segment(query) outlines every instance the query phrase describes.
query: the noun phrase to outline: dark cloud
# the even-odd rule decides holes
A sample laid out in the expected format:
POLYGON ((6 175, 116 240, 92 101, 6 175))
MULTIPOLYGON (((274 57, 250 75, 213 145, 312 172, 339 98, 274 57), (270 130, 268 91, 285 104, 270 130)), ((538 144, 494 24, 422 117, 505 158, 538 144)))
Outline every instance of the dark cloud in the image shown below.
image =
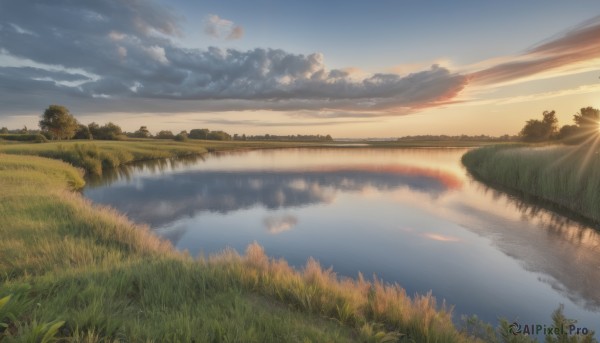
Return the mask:
POLYGON ((477 72, 472 74, 471 77, 474 82, 489 84, 508 81, 525 77, 558 68, 564 66, 600 57, 600 16, 597 16, 566 32, 562 35, 553 38, 527 51, 516 61, 499 64, 477 72))
MULTIPOLYGON (((180 103, 164 112, 217 111, 255 109, 282 110, 310 110, 363 111, 397 110, 402 113, 408 109, 432 106, 451 101, 465 86, 467 78, 438 66, 405 76, 393 74, 376 74, 361 80, 353 80, 346 71, 327 69, 320 54, 293 54, 277 49, 257 49, 244 51, 209 48, 205 50, 187 49, 174 45, 170 37, 179 34, 178 16, 150 1, 127 0, 77 1, 73 0, 33 1, 0 0, 0 48, 5 54, 65 70, 61 73, 27 67, 10 71, 11 76, 0 79, 0 86, 4 91, 0 99, 20 97, 23 109, 37 110, 49 101, 81 104, 82 110, 89 111, 97 105, 83 106, 89 100, 110 98, 110 110, 117 111, 154 111, 155 105, 166 100, 180 103), (44 90, 33 99, 28 95, 38 90, 44 90), (30 87, 29 94, 23 93, 22 85, 30 87), (16 86, 7 81, 15 79, 21 80, 16 86), (69 85, 62 81, 76 81, 81 84, 69 85), (82 77, 75 69, 91 76, 82 77)), ((240 37, 244 29, 216 16, 211 16, 205 32, 231 39, 240 37), (224 33, 224 25, 230 28, 224 33)), ((22 108, 3 109, 8 111, 22 108)))

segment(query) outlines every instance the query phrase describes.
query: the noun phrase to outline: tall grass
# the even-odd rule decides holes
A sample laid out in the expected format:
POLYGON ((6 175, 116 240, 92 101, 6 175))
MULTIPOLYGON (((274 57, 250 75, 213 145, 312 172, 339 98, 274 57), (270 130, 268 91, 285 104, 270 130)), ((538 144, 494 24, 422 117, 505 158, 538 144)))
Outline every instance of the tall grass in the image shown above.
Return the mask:
POLYGON ((202 145, 195 143, 164 141, 158 143, 154 140, 141 140, 137 141, 70 141, 54 142, 43 144, 20 144, 0 145, 0 151, 9 154, 32 155, 58 159, 83 169, 91 175, 102 175, 103 170, 113 168, 134 161, 176 157, 205 153, 207 149, 202 145))
POLYGON ((597 144, 574 146, 553 145, 541 146, 514 145, 498 146, 487 146, 470 151, 463 156, 462 162, 472 174, 484 181, 509 188, 553 203, 596 222, 600 222, 600 150, 597 144))

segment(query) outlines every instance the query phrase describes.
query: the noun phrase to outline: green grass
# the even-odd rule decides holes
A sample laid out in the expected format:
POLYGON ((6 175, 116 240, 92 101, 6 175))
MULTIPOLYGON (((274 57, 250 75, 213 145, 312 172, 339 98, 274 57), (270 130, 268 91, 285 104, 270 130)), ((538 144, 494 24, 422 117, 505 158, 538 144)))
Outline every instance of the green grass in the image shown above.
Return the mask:
POLYGON ((41 156, 61 160, 83 169, 87 172, 94 175, 101 175, 103 169, 114 168, 123 164, 135 161, 175 157, 204 153, 208 151, 203 145, 196 143, 154 140, 110 141, 65 141, 40 144, 14 144, 0 145, 0 153, 41 156))
POLYGON ((573 146, 565 145, 520 145, 515 144, 502 146, 488 146, 470 151, 463 156, 462 161, 471 173, 482 180, 492 184, 505 187, 549 202, 596 222, 600 222, 600 157, 598 145, 594 144, 573 146))

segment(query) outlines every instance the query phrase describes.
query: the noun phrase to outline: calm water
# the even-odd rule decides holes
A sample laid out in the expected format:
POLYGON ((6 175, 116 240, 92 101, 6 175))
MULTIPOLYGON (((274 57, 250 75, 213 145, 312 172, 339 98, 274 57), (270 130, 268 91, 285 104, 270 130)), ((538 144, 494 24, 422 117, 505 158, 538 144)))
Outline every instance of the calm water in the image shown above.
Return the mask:
POLYGON ((341 275, 355 277, 360 270, 365 276, 376 275, 388 282, 397 282, 410 294, 432 292, 439 299, 455 305, 455 317, 464 314, 476 314, 484 320, 495 323, 499 316, 522 323, 551 324, 550 315, 562 302, 566 315, 579 321, 580 325, 600 332, 600 236, 596 230, 551 212, 524 203, 518 199, 488 188, 470 178, 459 161, 466 149, 292 149, 221 153, 177 161, 157 161, 126 167, 94 182, 85 190, 85 195, 95 202, 113 206, 137 222, 147 224, 181 250, 188 250, 192 255, 209 254, 230 246, 242 252, 249 243, 257 240, 271 257, 284 257, 290 264, 301 267, 310 255, 341 275))

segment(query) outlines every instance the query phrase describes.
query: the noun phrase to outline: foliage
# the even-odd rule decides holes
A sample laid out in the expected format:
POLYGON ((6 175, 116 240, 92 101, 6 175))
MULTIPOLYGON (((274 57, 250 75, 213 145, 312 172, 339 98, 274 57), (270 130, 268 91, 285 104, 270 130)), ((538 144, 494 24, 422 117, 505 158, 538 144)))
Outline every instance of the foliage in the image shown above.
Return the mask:
POLYGON ((44 135, 37 133, 39 134, 0 134, 0 139, 13 141, 32 142, 39 143, 43 143, 48 141, 45 136, 42 136, 44 135))
POLYGON ((152 136, 148 129, 147 130, 147 126, 141 126, 139 130, 135 131, 132 136, 136 138, 151 138, 152 136))
POLYGON ((223 131, 212 131, 208 134, 207 139, 210 140, 214 140, 227 141, 232 139, 231 135, 223 131))
POLYGON ((51 105, 43 112, 42 119, 38 122, 41 129, 49 132, 54 139, 67 139, 72 138, 78 128, 78 124, 76 120, 66 107, 58 105, 51 105))
POLYGON ((94 122, 88 125, 88 128, 93 138, 99 140, 121 140, 125 138, 122 129, 117 125, 111 122, 108 123, 102 126, 100 126, 94 122))
POLYGON ((208 135, 210 131, 209 129, 192 129, 189 134, 188 137, 192 139, 202 139, 204 140, 208 138, 208 135))
POLYGON ((8 134, 9 132, 8 128, 4 127, 3 126, 0 130, 0 134, 8 134))
POLYGON ((159 131, 155 137, 155 138, 160 139, 174 139, 175 137, 172 131, 166 130, 162 130, 160 131, 159 131))
POLYGON ((600 110, 596 109, 592 107, 581 108, 579 113, 575 114, 573 120, 577 124, 579 128, 585 132, 591 132, 595 133, 599 130, 600 114, 600 110))
POLYGON ((88 139, 88 140, 93 138, 90 130, 88 126, 81 124, 79 124, 78 128, 73 138, 76 139, 88 139))
POLYGON ((189 140, 188 137, 188 135, 186 131, 181 131, 180 133, 176 135, 174 139, 177 141, 179 141, 184 142, 189 140))
POLYGON ((543 111, 543 119, 541 120, 532 119, 527 121, 520 133, 521 137, 526 141, 541 141, 548 140, 552 137, 557 133, 558 126, 558 121, 556 117, 555 111, 543 111))

